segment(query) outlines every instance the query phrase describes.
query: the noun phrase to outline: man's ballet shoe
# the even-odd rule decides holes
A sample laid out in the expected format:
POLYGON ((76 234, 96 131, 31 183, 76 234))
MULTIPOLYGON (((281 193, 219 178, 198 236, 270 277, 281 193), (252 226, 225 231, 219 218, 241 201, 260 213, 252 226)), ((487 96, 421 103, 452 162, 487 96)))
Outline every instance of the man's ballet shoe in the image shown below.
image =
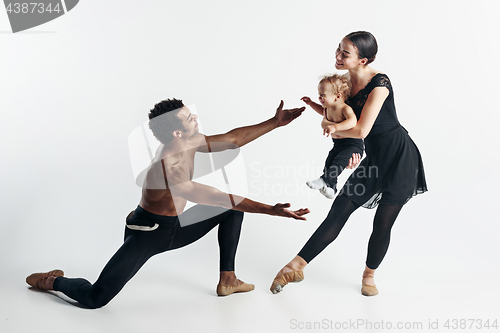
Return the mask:
POLYGON ((254 290, 255 288, 254 284, 249 284, 242 281, 238 279, 236 285, 233 284, 229 285, 222 285, 218 284, 217 287, 216 292, 218 296, 226 296, 230 295, 234 293, 244 292, 248 292, 254 290))
POLYGON ((288 272, 283 272, 283 269, 279 272, 274 280, 270 289, 273 294, 276 294, 282 291, 283 287, 289 283, 302 281, 304 278, 303 271, 297 271, 290 267, 286 266, 285 267, 293 271, 288 272))
POLYGON ((374 296, 378 294, 378 290, 376 286, 373 286, 362 283, 361 293, 365 296, 374 296))
POLYGON ((32 274, 26 278, 26 283, 35 288, 37 288, 43 290, 52 290, 51 286, 47 286, 47 281, 50 276, 60 277, 64 276, 64 272, 61 270, 53 270, 46 273, 34 273, 32 274))

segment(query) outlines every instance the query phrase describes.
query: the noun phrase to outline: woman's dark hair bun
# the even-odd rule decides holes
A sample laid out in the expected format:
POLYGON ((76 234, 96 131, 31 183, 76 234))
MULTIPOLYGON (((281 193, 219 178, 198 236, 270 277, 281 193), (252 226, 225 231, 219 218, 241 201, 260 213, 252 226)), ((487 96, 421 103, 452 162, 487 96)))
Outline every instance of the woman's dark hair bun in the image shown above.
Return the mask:
POLYGON ((345 36, 345 38, 349 39, 357 49, 359 58, 368 58, 366 65, 374 61, 378 50, 377 42, 374 36, 370 32, 364 31, 356 31, 358 32, 353 32, 345 36))

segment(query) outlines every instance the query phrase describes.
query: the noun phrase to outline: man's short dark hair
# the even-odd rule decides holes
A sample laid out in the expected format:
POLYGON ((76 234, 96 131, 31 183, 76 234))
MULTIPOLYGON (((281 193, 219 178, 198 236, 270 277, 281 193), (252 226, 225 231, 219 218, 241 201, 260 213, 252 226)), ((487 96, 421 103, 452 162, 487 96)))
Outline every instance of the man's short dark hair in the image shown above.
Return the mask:
POLYGON ((161 143, 165 144, 171 142, 173 138, 172 132, 183 128, 182 123, 176 112, 170 112, 181 109, 184 105, 182 100, 172 99, 164 100, 156 104, 153 109, 150 110, 149 117, 149 126, 154 135, 161 143))

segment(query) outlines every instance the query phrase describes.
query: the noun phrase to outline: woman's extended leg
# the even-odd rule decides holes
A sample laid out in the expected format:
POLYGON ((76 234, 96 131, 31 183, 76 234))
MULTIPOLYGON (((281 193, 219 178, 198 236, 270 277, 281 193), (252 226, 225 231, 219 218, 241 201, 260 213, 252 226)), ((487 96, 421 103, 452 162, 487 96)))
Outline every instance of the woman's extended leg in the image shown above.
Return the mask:
POLYGON ((340 195, 335 200, 327 216, 322 224, 318 228, 310 238, 298 254, 301 257, 308 263, 312 260, 332 242, 336 239, 349 217, 360 206, 350 199, 345 195, 340 195))
POLYGON ((270 290, 274 293, 279 293, 286 284, 290 282, 300 282, 303 278, 303 268, 331 243, 336 239, 349 217, 359 206, 345 195, 340 195, 335 200, 327 217, 310 238, 295 258, 284 267, 277 275, 273 282, 270 290))
POLYGON ((398 215, 401 210, 402 206, 381 204, 377 208, 373 224, 373 230, 368 245, 368 251, 365 269, 363 273, 362 288, 362 294, 366 296, 372 296, 378 294, 377 288, 375 287, 374 278, 375 271, 382 261, 388 249, 390 241, 391 230, 398 215))

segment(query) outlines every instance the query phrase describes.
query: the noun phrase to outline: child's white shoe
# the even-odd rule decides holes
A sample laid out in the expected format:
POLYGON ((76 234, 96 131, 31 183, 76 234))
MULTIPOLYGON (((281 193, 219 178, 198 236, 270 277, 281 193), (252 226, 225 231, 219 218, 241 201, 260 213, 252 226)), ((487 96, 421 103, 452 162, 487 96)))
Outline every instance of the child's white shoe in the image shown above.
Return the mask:
POLYGON ((312 189, 320 189, 326 186, 326 184, 324 180, 321 177, 315 180, 308 181, 307 180, 306 185, 312 189))
POLYGON ((329 199, 333 199, 335 197, 336 191, 333 189, 325 185, 321 189, 320 187, 319 192, 327 198, 329 199))

